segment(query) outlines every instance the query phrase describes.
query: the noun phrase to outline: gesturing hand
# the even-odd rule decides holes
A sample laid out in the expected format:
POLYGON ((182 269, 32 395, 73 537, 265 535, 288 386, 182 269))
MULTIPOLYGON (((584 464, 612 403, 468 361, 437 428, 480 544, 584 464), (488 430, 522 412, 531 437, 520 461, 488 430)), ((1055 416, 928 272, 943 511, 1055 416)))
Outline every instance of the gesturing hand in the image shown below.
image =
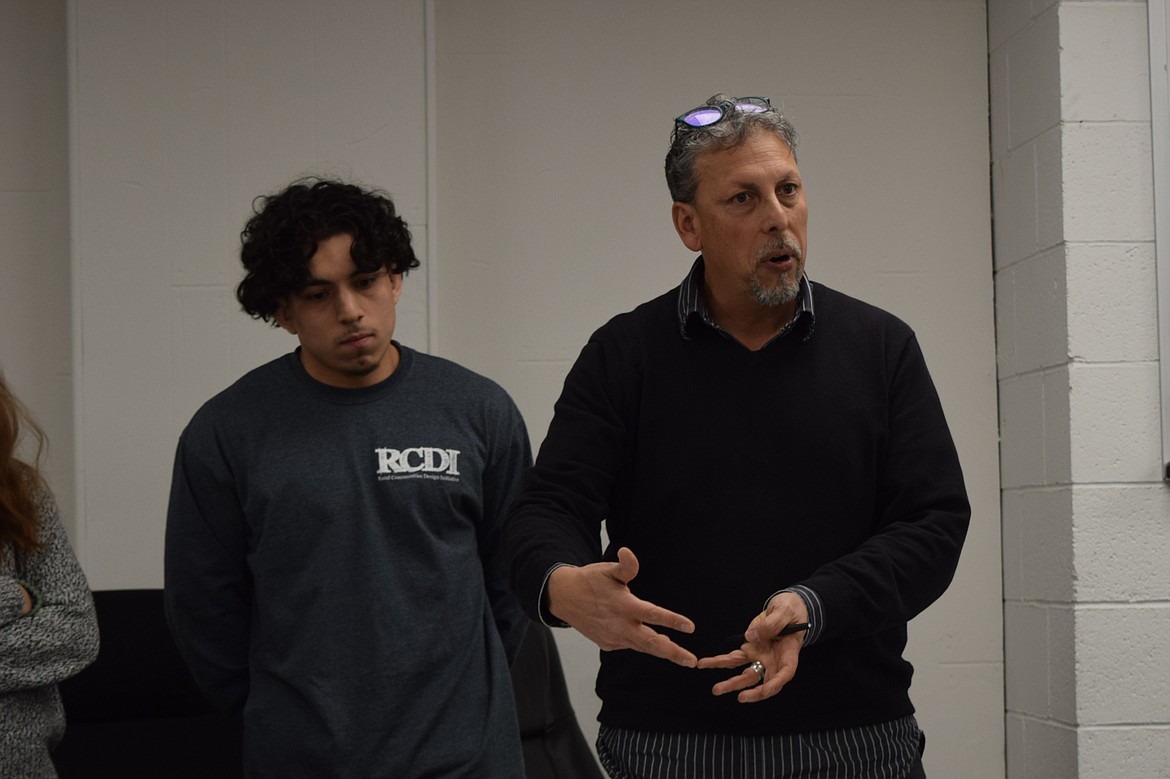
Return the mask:
POLYGON ((756 616, 749 625, 740 648, 728 653, 699 660, 697 668, 735 668, 746 665, 742 672, 713 686, 712 694, 719 695, 740 690, 737 700, 744 703, 761 701, 776 695, 795 675, 805 632, 783 633, 784 628, 789 625, 808 622, 808 614, 802 599, 794 593, 783 592, 772 598, 765 611, 756 616), (763 680, 751 664, 758 661, 764 668, 763 680))
POLYGON ((628 547, 621 547, 617 563, 596 563, 576 568, 567 566, 555 569, 548 579, 548 606, 553 614, 576 629, 604 650, 631 649, 665 659, 680 665, 693 668, 697 662, 695 655, 648 626, 655 625, 666 627, 685 633, 694 633, 694 624, 690 619, 634 596, 627 585, 637 576, 639 568, 638 559, 628 547))

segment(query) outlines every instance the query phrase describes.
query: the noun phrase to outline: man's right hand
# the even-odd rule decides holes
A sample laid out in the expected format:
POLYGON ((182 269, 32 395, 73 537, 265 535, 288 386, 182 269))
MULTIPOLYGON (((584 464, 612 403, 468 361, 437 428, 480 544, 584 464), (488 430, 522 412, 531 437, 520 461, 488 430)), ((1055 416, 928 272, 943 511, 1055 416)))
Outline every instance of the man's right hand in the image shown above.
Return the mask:
POLYGON ((553 614, 576 629, 604 650, 631 649, 674 662, 685 667, 695 668, 697 657, 648 625, 657 625, 690 634, 694 632, 694 623, 688 618, 638 598, 629 590, 628 583, 636 577, 639 569, 637 558, 629 548, 623 547, 618 550, 618 563, 596 563, 580 567, 563 566, 554 570, 548 580, 548 607, 553 614))

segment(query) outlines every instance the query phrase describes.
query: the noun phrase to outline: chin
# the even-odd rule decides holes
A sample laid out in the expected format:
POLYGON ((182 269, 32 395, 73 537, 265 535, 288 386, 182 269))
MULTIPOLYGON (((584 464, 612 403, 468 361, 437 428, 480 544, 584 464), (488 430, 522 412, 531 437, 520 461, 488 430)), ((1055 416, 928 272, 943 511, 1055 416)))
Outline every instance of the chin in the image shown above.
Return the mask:
POLYGON ((755 283, 751 285, 752 294, 758 303, 767 307, 779 307, 787 305, 796 300, 799 294, 799 281, 791 284, 787 283, 778 286, 765 288, 755 283))
POLYGON ((375 372, 380 367, 380 363, 375 362, 371 362, 366 364, 360 364, 356 366, 351 366, 345 371, 348 375, 356 377, 363 377, 375 372))

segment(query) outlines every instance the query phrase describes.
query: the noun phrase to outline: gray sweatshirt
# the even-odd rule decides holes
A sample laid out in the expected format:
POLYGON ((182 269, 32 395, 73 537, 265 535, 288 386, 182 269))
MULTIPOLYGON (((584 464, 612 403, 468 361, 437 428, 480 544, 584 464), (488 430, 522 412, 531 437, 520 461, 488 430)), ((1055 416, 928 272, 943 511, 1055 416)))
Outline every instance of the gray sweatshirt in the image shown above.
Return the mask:
POLYGON ((453 363, 400 347, 401 361, 393 375, 373 388, 341 389, 320 384, 305 373, 295 352, 258 368, 206 404, 194 417, 179 442, 167 522, 165 579, 169 620, 180 650, 209 698, 226 710, 244 711, 246 770, 249 776, 298 777, 523 776, 508 662, 518 647, 527 621, 507 588, 499 523, 532 454, 520 414, 501 387, 453 363))

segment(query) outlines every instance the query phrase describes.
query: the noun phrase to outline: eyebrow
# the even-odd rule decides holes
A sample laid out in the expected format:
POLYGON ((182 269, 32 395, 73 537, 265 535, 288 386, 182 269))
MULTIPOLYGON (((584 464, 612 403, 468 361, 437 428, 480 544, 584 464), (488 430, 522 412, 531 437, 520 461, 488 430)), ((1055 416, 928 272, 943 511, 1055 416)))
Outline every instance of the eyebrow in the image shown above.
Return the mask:
MULTIPOLYGON (((346 280, 351 280, 358 277, 364 276, 375 275, 386 270, 383 268, 375 270, 365 270, 357 269, 346 278, 346 280)), ((305 282, 304 287, 317 286, 329 286, 335 284, 336 282, 329 280, 310 277, 305 282)))
MULTIPOLYGON (((732 181, 727 183, 727 189, 737 191, 747 191, 770 190, 772 186, 749 180, 732 181)), ((803 184, 802 178, 794 173, 787 173, 776 180, 776 184, 792 183, 803 184)))

